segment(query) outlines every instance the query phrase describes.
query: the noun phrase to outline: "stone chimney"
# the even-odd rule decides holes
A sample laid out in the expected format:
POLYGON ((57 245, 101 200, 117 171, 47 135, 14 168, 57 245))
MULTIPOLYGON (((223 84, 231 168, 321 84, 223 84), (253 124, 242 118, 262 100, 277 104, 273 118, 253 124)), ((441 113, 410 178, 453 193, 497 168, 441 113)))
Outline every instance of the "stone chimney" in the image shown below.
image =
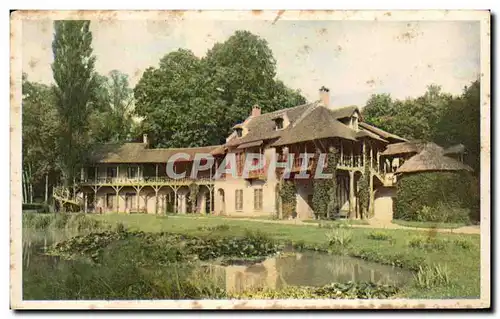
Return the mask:
POLYGON ((148 145, 149 143, 148 138, 148 134, 143 134, 143 144, 148 145))
POLYGON ((322 86, 319 91, 320 102, 322 102, 325 107, 329 107, 330 105, 330 94, 329 92, 330 90, 324 86, 322 86))
POLYGON ((261 114, 261 109, 258 105, 254 105, 252 109, 251 116, 253 117, 260 116, 261 114))

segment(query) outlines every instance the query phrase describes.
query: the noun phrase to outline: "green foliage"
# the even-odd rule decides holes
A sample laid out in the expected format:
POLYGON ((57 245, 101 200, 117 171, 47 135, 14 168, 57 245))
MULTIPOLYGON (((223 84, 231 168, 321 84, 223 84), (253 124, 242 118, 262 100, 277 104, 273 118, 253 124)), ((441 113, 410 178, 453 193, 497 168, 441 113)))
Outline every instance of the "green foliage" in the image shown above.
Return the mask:
POLYGON ((303 104, 305 100, 298 91, 294 91, 286 87, 282 82, 275 79, 276 71, 276 63, 267 42, 263 39, 246 31, 238 31, 222 43, 217 43, 207 53, 206 57, 202 59, 195 56, 191 51, 183 49, 169 53, 161 59, 158 68, 151 67, 146 70, 134 89, 136 104, 135 113, 143 119, 142 130, 150 135, 153 147, 189 147, 218 144, 223 142, 234 124, 243 120, 248 116, 253 105, 259 104, 264 112, 303 104))
POLYGON ((89 217, 84 214, 68 214, 64 213, 52 214, 23 213, 22 222, 23 228, 37 230, 49 230, 60 231, 65 229, 78 232, 87 231, 93 231, 105 228, 105 223, 89 217))
POLYGON ((465 250, 469 250, 473 248, 473 244, 470 240, 463 238, 458 238, 460 239, 455 239, 453 242, 455 246, 460 247, 460 248, 465 250))
POLYGON ((395 100, 388 94, 375 94, 371 96, 363 110, 363 116, 366 122, 373 124, 380 128, 397 134, 408 139, 421 139, 427 141, 433 141, 445 147, 461 143, 465 145, 468 153, 465 158, 465 162, 471 166, 479 176, 480 160, 480 81, 476 80, 466 87, 460 96, 454 96, 441 92, 440 86, 430 85, 422 96, 415 98, 408 98, 404 100, 395 100))
POLYGON ((96 80, 94 72, 95 57, 92 50, 92 34, 90 30, 90 20, 61 20, 54 22, 55 33, 52 45, 54 60, 52 65, 53 75, 56 84, 54 88, 55 102, 59 122, 56 142, 58 155, 57 164, 62 173, 62 180, 65 186, 69 186, 77 175, 77 170, 83 162, 89 148, 88 125, 88 119, 92 109, 91 99, 96 87, 96 80))
POLYGON ((198 230, 203 231, 211 231, 209 232, 218 231, 228 231, 230 228, 230 226, 225 224, 220 224, 222 225, 210 226, 201 226, 197 227, 198 230))
POLYGON ((450 284, 450 274, 448 269, 445 265, 437 264, 430 266, 420 266, 416 275, 414 275, 414 284, 418 287, 427 289, 439 286, 445 286, 450 284))
POLYGON ((282 213, 282 218, 287 220, 290 216, 294 217, 296 214, 296 186, 293 180, 285 180, 281 182, 281 186, 279 189, 279 195, 281 199, 282 213))
POLYGON ((197 198, 199 191, 199 185, 194 182, 189 185, 189 202, 191 205, 191 213, 195 213, 196 211, 197 202, 197 198))
POLYGON ((55 96, 52 88, 46 85, 29 81, 26 74, 23 73, 22 80, 22 172, 23 202, 28 202, 39 194, 44 194, 45 190, 45 176, 49 176, 49 186, 54 184, 58 175, 57 168, 55 164, 57 156, 56 142, 57 138, 58 119, 57 112, 55 105, 55 96))
POLYGON ((368 238, 375 240, 379 240, 384 241, 393 240, 393 237, 388 234, 388 233, 381 231, 373 231, 368 234, 368 238))
POLYGON ((478 189, 473 193, 470 185, 475 183, 475 178, 469 174, 465 173, 447 172, 425 172, 403 176, 398 181, 396 188, 397 193, 394 202, 394 219, 421 221, 448 222, 463 222, 468 220, 467 213, 473 212, 478 208, 479 196, 478 189))
POLYGON ((342 228, 337 228, 326 234, 328 241, 329 251, 340 253, 344 253, 348 249, 352 242, 352 232, 350 229, 342 228))
POLYGON ((107 251, 118 245, 124 249, 129 246, 135 247, 131 254, 136 264, 147 265, 151 263, 159 264, 166 264, 172 262, 215 259, 223 257, 230 257, 244 259, 273 255, 278 252, 278 244, 271 240, 266 236, 257 232, 248 232, 242 237, 222 237, 204 238, 192 236, 186 236, 163 232, 159 233, 146 233, 138 231, 128 231, 123 229, 119 231, 102 231, 73 237, 65 241, 55 243, 49 251, 50 254, 70 259, 79 258, 89 258, 96 263, 101 263, 107 251))
POLYGON ((262 289, 235 294, 231 294, 229 298, 240 299, 386 299, 396 294, 399 290, 397 287, 389 285, 382 285, 369 282, 354 282, 350 281, 346 283, 332 283, 321 287, 293 286, 289 286, 278 290, 262 289))
POLYGON ((480 163, 480 110, 481 106, 480 101, 480 81, 476 80, 466 87, 460 97, 454 99, 445 110, 443 115, 438 122, 434 136, 435 141, 445 146, 455 145, 461 143, 466 147, 467 151, 464 161, 472 167, 477 175, 479 175, 480 163))
POLYGON ((369 200, 370 192, 370 182, 371 174, 370 170, 369 163, 365 163, 364 172, 360 179, 358 183, 358 187, 359 187, 357 196, 361 213, 362 218, 368 217, 369 200))
POLYGON ((329 219, 337 215, 339 206, 336 195, 337 193, 337 176, 336 171, 339 158, 339 154, 335 148, 329 148, 327 155, 327 165, 324 172, 326 174, 332 174, 332 179, 316 179, 313 184, 313 206, 315 217, 318 219, 329 219))
POLYGON ((429 250, 443 250, 447 248, 448 242, 445 240, 435 237, 427 236, 429 237, 415 236, 417 237, 412 237, 408 243, 409 247, 414 248, 429 250))
POLYGON ((38 213, 49 213, 50 211, 49 205, 48 205, 44 203, 23 203, 22 206, 22 211, 28 211, 38 213))
POLYGON ((134 123, 132 118, 133 106, 133 92, 129 85, 128 76, 116 70, 112 70, 108 77, 100 75, 96 75, 97 88, 93 96, 93 101, 94 107, 89 117, 89 127, 92 139, 94 143, 123 142, 133 137, 139 136, 138 132, 132 132, 134 123))

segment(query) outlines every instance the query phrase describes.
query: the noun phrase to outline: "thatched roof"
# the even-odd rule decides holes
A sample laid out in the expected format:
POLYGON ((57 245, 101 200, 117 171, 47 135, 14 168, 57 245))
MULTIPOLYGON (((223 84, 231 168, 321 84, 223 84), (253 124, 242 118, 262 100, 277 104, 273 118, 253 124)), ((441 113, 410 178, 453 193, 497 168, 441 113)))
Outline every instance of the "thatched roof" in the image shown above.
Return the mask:
POLYGON ((415 154, 420 152, 425 144, 424 142, 417 140, 413 140, 415 141, 404 142, 391 144, 387 145, 387 147, 385 151, 380 154, 383 156, 390 156, 408 154, 415 154))
MULTIPOLYGON (((317 103, 310 103, 312 104, 307 104, 263 114, 258 116, 249 118, 245 125, 248 131, 245 136, 238 138, 234 138, 227 142, 225 146, 236 146, 240 144, 263 140, 267 140, 277 138, 283 133, 283 130, 275 130, 275 122, 272 120, 278 117, 286 115, 291 125, 311 106, 317 103)), ((241 127, 241 124, 235 126, 241 127)))
POLYGON ((426 143, 421 152, 407 160, 396 172, 397 174, 404 173, 408 173, 428 171, 472 171, 472 168, 452 158, 445 156, 441 147, 433 143, 426 143))
POLYGON ((455 145, 445 149, 444 152, 445 155, 461 154, 465 153, 466 150, 464 145, 462 144, 459 144, 455 145))
POLYGON ((371 125, 364 122, 360 122, 359 125, 360 126, 365 129, 370 131, 378 135, 391 142, 403 142, 407 141, 407 140, 401 137, 391 133, 385 131, 381 129, 371 125))
POLYGON ((97 146, 91 155, 90 160, 93 163, 111 163, 115 164, 124 163, 166 163, 171 156, 177 153, 185 153, 193 160, 196 153, 207 154, 211 154, 220 150, 222 146, 218 145, 212 146, 188 148, 166 148, 150 149, 143 143, 124 143, 122 144, 104 144, 97 146))
POLYGON ((336 118, 339 119, 345 118, 347 117, 351 117, 355 111, 359 111, 358 107, 354 105, 350 105, 352 106, 347 106, 339 108, 331 109, 330 109, 333 113, 336 118))
POLYGON ((357 138, 367 137, 381 141, 385 143, 388 143, 388 141, 377 135, 367 130, 360 128, 356 135, 357 138))
POLYGON ((279 139, 271 145, 278 146, 297 143, 312 140, 333 137, 338 137, 351 140, 356 140, 356 131, 355 131, 339 121, 337 119, 335 111, 322 106, 318 106, 312 110, 294 126, 287 128, 279 139))

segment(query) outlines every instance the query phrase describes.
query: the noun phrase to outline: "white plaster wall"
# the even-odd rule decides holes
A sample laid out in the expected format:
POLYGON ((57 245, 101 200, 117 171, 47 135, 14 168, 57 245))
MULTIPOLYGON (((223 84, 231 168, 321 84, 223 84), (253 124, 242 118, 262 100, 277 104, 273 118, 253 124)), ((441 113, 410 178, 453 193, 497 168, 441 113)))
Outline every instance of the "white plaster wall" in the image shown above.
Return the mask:
POLYGON ((392 221, 393 215, 393 199, 396 195, 396 187, 380 187, 375 190, 374 207, 374 219, 385 221, 392 221))

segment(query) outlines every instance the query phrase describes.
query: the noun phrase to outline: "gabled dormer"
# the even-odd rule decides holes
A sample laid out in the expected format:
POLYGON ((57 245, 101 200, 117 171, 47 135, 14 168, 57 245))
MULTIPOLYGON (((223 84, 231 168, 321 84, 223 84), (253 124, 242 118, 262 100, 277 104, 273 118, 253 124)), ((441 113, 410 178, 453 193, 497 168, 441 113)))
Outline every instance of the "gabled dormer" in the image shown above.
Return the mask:
POLYGON ((277 115, 272 119, 274 122, 274 130, 278 131, 279 130, 285 129, 290 123, 290 121, 286 113, 282 113, 277 115))
POLYGON ((247 133, 248 131, 246 127, 242 124, 238 124, 234 126, 233 125, 234 134, 236 138, 240 138, 244 137, 247 133))

